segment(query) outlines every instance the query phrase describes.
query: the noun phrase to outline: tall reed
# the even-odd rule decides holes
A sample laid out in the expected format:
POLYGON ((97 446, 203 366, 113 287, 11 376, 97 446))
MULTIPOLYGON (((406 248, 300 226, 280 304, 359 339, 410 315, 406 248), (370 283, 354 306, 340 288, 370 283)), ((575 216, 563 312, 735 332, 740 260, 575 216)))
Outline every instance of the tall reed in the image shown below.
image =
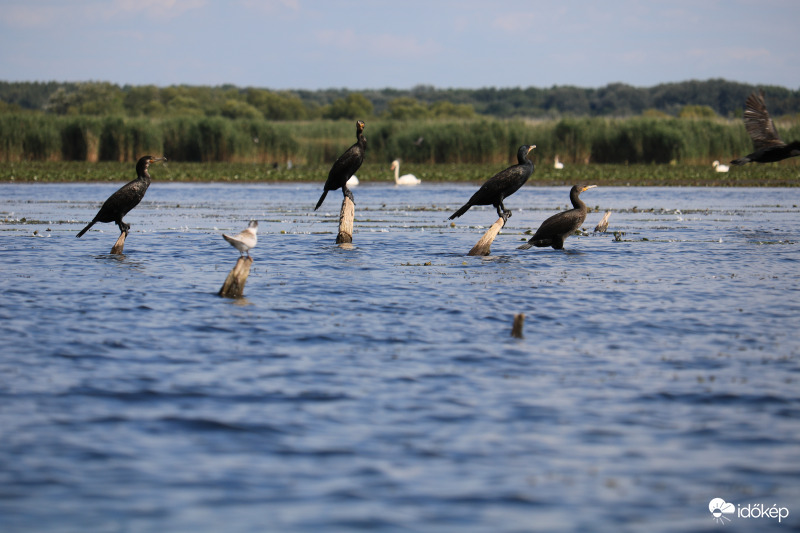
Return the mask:
MULTIPOLYGON (((567 118, 557 121, 504 120, 483 118, 439 120, 372 120, 364 131, 368 141, 367 161, 387 163, 398 157, 408 162, 431 164, 493 164, 512 163, 521 144, 537 144, 534 154, 538 163, 550 162, 556 154, 566 164, 603 163, 672 163, 706 164, 715 159, 724 161, 751 151, 752 144, 740 120, 635 117, 626 119, 588 118, 567 118)), ((45 115, 30 113, 0 114, 0 160, 133 161, 145 153, 163 154, 175 161, 206 162, 250 162, 286 164, 289 160, 302 165, 329 165, 355 141, 355 120, 276 122, 259 119, 237 119, 189 116, 168 119, 45 115)), ((787 140, 800 138, 800 124, 781 125, 783 137, 787 140)))

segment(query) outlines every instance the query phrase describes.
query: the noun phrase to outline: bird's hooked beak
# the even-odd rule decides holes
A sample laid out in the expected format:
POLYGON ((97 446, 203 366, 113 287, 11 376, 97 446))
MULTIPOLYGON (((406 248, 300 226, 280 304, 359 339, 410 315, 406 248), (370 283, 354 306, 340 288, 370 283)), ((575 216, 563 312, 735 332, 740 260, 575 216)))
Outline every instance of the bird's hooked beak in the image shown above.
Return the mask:
POLYGON ((530 145, 528 149, 528 153, 529 153, 534 149, 536 148, 536 145, 530 145))
POLYGON ((161 162, 161 161, 166 162, 168 158, 164 157, 159 157, 157 158, 152 158, 148 160, 148 164, 152 163, 161 162))
POLYGON ((583 192, 587 190, 592 188, 596 188, 598 186, 596 185, 591 185, 587 186, 584 186, 581 190, 581 192, 583 192))

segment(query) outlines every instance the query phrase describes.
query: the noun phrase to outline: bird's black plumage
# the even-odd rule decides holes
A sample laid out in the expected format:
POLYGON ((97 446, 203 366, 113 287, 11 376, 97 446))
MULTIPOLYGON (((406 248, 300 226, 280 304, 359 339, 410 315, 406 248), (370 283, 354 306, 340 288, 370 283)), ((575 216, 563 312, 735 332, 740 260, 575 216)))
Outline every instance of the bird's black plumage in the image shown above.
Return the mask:
POLYGON ((365 123, 359 120, 357 123, 357 141, 334 162, 324 186, 323 192, 314 210, 317 210, 322 204, 328 192, 328 191, 342 188, 343 196, 348 197, 355 204, 353 195, 346 185, 347 182, 360 167, 363 163, 367 142, 363 134, 365 123))
POLYGON ((570 198, 573 208, 550 217, 544 221, 530 240, 517 249, 527 249, 533 246, 540 247, 550 246, 555 249, 562 249, 565 239, 578 230, 585 220, 587 213, 587 207, 580 198, 580 194, 586 190, 595 187, 594 185, 588 186, 574 185, 570 191, 570 198))
POLYGON ((778 161, 800 155, 800 141, 795 141, 787 144, 781 139, 773 122, 769 115, 765 103, 763 91, 759 93, 752 93, 747 99, 743 118, 746 129, 753 142, 755 152, 730 162, 734 165, 742 165, 752 162, 765 163, 778 161))
POLYGON ((104 203, 92 221, 76 235, 80 237, 90 229, 95 223, 100 222, 104 223, 115 222, 123 233, 127 233, 131 227, 123 221, 123 217, 131 210, 138 205, 143 198, 151 181, 148 169, 150 163, 161 161, 167 161, 165 157, 156 158, 148 155, 139 159, 136 166, 137 178, 126 184, 110 196, 104 203))
POLYGON ((511 215, 511 212, 506 210, 503 204, 504 200, 518 190, 528 179, 534 171, 534 164, 528 157, 529 152, 534 149, 536 145, 524 145, 519 148, 517 155, 518 164, 510 167, 498 173, 484 183, 477 192, 472 195, 468 202, 449 217, 450 220, 460 217, 474 205, 493 205, 496 209, 499 216, 505 218, 511 215))

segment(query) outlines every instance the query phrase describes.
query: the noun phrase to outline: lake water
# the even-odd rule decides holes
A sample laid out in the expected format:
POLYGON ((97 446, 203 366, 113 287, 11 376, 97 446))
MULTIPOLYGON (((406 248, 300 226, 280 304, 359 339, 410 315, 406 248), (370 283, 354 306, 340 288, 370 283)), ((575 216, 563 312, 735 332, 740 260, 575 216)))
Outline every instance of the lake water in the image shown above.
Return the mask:
POLYGON ((450 532, 583 531, 782 531, 800 528, 800 189, 598 188, 586 192, 588 235, 568 238, 564 251, 516 248, 543 219, 568 205, 568 187, 525 187, 505 203, 514 213, 487 257, 465 256, 496 216, 492 207, 473 208, 453 225, 445 219, 477 189, 475 185, 361 186, 355 189, 356 217, 353 248, 334 245, 341 193, 332 192, 319 212, 312 212, 322 185, 173 184, 154 181, 143 203, 125 218, 132 228, 121 257, 107 254, 119 232, 113 224, 97 224, 81 240, 74 237, 119 184, 1 184, 0 191, 0 528, 3 532, 392 531, 450 532), (216 294, 239 255, 219 235, 241 231, 250 219, 259 219, 259 240, 243 300, 223 299, 216 294), (789 509, 786 519, 748 518, 739 511, 759 505, 789 509), (716 522, 708 506, 719 497, 738 508, 716 522), (513 316, 525 313, 524 339, 510 337, 513 316), (612 210, 608 234, 590 234, 605 210, 612 210))

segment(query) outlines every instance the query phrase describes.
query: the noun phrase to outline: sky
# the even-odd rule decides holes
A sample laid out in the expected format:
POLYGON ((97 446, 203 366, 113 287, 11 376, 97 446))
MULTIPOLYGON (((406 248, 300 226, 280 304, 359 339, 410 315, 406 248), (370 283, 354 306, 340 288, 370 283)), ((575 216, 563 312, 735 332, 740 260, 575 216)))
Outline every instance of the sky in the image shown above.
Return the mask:
POLYGON ((602 0, 513 1, 495 0, 403 0, 399 1, 363 0, 0 0, 0 81, 106 81, 121 85, 229 85, 274 89, 407 89, 424 84, 439 88, 538 87, 565 85, 593 88, 619 82, 641 87, 673 82, 719 78, 751 84, 800 88, 800 3, 796 0, 674 0, 666 1, 602 0))

